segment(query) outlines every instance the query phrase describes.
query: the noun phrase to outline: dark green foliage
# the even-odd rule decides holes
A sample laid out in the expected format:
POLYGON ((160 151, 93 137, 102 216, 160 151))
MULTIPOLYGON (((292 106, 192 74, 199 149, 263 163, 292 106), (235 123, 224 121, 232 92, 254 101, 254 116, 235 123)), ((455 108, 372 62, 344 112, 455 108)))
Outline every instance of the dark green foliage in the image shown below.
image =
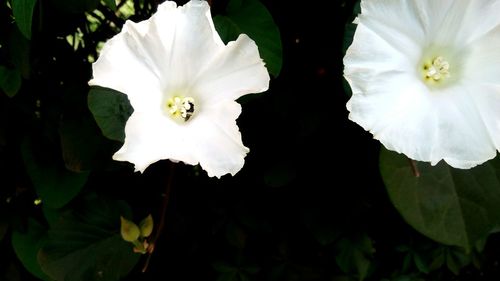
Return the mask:
POLYGON ((34 275, 43 280, 49 280, 48 276, 43 272, 38 262, 37 257, 38 252, 47 239, 46 229, 45 229, 33 219, 29 219, 28 223, 27 228, 24 232, 16 231, 12 232, 12 245, 17 256, 21 261, 27 270, 34 275))
POLYGON ((420 175, 415 177, 409 161, 405 156, 382 149, 380 161, 381 173, 391 200, 395 206, 408 223, 427 236, 445 244, 460 246, 469 252, 479 239, 484 238, 500 221, 500 164, 498 159, 489 162, 469 170, 454 169, 442 162, 435 166, 425 163, 415 163, 420 175))
POLYGON ((89 108, 101 130, 103 135, 110 139, 123 142, 125 138, 125 133, 124 131, 126 122, 132 113, 133 109, 130 104, 126 95, 123 94, 114 90, 100 87, 92 87, 88 96, 88 102, 89 108))
POLYGON ((219 34, 224 42, 228 42, 236 39, 242 33, 246 34, 255 41, 259 49, 260 54, 266 64, 269 72, 275 77, 279 75, 282 65, 282 46, 279 29, 275 24, 272 16, 263 4, 258 0, 230 0, 225 13, 214 18, 214 23, 219 34))
POLYGON ((14 17, 17 25, 19 29, 23 34, 26 38, 30 39, 31 35, 32 21, 34 9, 37 2, 37 0, 12 0, 11 3, 14 17))
POLYGON ((119 232, 119 216, 131 217, 129 207, 123 202, 102 199, 92 194, 83 198, 82 202, 78 202, 77 207, 74 211, 62 212, 58 221, 48 232, 47 239, 38 253, 38 261, 45 273, 55 280, 89 280, 118 281, 130 271, 137 262, 140 256, 132 251, 132 245, 122 239, 119 232))
POLYGON ((0 88, 7 96, 12 97, 16 95, 19 90, 21 86, 21 76, 19 72, 14 69, 9 69, 3 66, 0 66, 0 88))

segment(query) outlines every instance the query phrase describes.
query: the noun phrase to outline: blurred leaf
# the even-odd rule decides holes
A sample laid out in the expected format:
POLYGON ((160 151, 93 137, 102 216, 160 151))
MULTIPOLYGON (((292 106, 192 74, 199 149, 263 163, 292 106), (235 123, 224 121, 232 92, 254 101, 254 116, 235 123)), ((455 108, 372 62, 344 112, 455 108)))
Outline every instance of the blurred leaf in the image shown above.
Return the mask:
POLYGON ((261 268, 257 266, 253 265, 249 265, 241 264, 241 260, 239 260, 238 265, 232 265, 225 262, 218 261, 212 263, 212 267, 218 272, 220 273, 217 280, 228 280, 241 281, 250 280, 250 275, 254 275, 260 272, 261 268))
POLYGON ((243 229, 233 223, 231 223, 227 225, 226 232, 226 238, 229 244, 239 249, 241 249, 245 248, 247 236, 243 229))
POLYGON ((7 96, 12 97, 13 97, 17 94, 21 87, 22 80, 21 79, 21 74, 15 69, 10 69, 3 66, 0 66, 0 89, 1 89, 5 92, 7 96))
POLYGON ((225 262, 219 261, 217 261, 212 263, 212 267, 218 272, 223 273, 227 273, 232 272, 237 270, 235 267, 225 262))
MULTIPOLYGON (((114 11, 116 11, 117 7, 116 4, 116 0, 104 0, 105 4, 114 11)), ((123 0, 121 1, 125 1, 127 0, 123 0)))
POLYGON ((260 272, 261 270, 261 268, 259 266, 255 265, 246 265, 242 267, 241 266, 241 271, 242 271, 249 274, 256 274, 260 272))
POLYGON ((230 0, 226 10, 226 15, 219 15, 214 18, 214 24, 219 34, 224 42, 228 42, 237 39, 238 35, 242 33, 246 34, 256 42, 261 56, 265 62, 269 73, 276 77, 280 73, 282 65, 282 46, 280 32, 271 15, 265 6, 257 0, 230 0))
POLYGON ((241 272, 239 274, 239 280, 242 281, 250 281, 250 277, 246 274, 241 272))
POLYGON ((111 89, 99 87, 91 87, 88 97, 88 106, 94 117, 104 136, 110 139, 123 142, 125 138, 125 125, 133 110, 126 95, 111 89))
POLYGON ((236 271, 231 271, 233 272, 221 273, 217 279, 217 281, 239 281, 238 274, 238 272, 236 271))
POLYGON ((446 258, 445 247, 439 247, 432 252, 432 261, 430 265, 430 270, 433 271, 439 269, 445 264, 446 260, 446 258))
POLYGON ((42 210, 43 214, 49 225, 50 226, 57 224, 61 215, 61 210, 59 209, 55 209, 47 207, 47 205, 42 205, 42 210))
POLYGON ((296 177, 296 171, 294 167, 290 163, 286 163, 282 162, 283 163, 275 163, 267 169, 264 175, 264 180, 265 184, 271 187, 276 188, 283 187, 291 183, 296 177))
POLYGON ((99 0, 50 0, 54 6, 55 7, 60 10, 64 12, 78 13, 89 12, 94 10, 98 7, 99 0))
POLYGON ((14 27, 10 30, 8 40, 6 46, 9 54, 10 62, 21 75, 21 76, 29 80, 31 68, 30 61, 30 42, 21 32, 17 26, 12 26, 14 27))
POLYGON ((381 281, 426 281, 424 280, 416 275, 417 274, 411 274, 409 275, 403 275, 392 278, 390 280, 388 279, 384 279, 381 281))
POLYGON ((423 257, 417 253, 414 253, 413 255, 415 264, 417 268, 419 271, 427 274, 430 271, 429 266, 425 261, 423 257))
POLYGON ((356 239, 351 239, 343 238, 337 243, 338 253, 336 256, 336 260, 338 265, 344 273, 356 273, 358 280, 364 280, 368 275, 374 250, 371 240, 368 236, 364 235, 356 239))
POLYGON ((469 251, 478 240, 482 238, 500 222, 500 182, 498 177, 500 164, 498 158, 475 168, 467 170, 454 169, 442 162, 435 166, 425 163, 416 163, 420 173, 420 177, 414 177, 409 161, 405 156, 383 149, 380 156, 380 170, 389 195, 394 205, 407 222, 423 234, 444 244, 460 246, 469 251))
POLYGON ((482 270, 483 268, 483 263, 485 262, 485 258, 484 256, 480 254, 475 251, 473 251, 471 257, 471 261, 474 267, 478 270, 482 270))
POLYGON ((313 208, 302 212, 302 220, 303 222, 322 246, 326 246, 332 243, 339 238, 341 233, 338 226, 332 223, 333 218, 326 213, 322 210, 313 208))
POLYGON ((79 172, 91 170, 93 166, 97 161, 96 158, 102 148, 101 136, 99 136, 99 130, 93 121, 86 118, 72 119, 63 118, 59 127, 59 132, 63 159, 65 164, 66 168, 74 172, 79 172))
POLYGON ((13 13, 16 23, 19 29, 23 34, 26 38, 31 39, 31 32, 33 13, 36 2, 36 0, 13 0, 11 1, 13 13))
POLYGON ((405 257, 403 261, 402 272, 406 272, 410 269, 411 263, 413 259, 413 255, 410 253, 408 253, 405 257))
POLYGON ((6 221, 2 220, 0 220, 0 242, 2 241, 5 236, 5 235, 7 232, 9 225, 6 221))
POLYGON ((339 276, 334 276, 332 277, 332 281, 354 281, 357 280, 349 276, 345 275, 341 275, 339 276))
POLYGON ((39 224, 33 219, 29 219, 28 222, 27 231, 23 233, 18 231, 13 231, 12 236, 12 245, 17 256, 27 270, 35 276, 43 280, 49 280, 48 276, 42 271, 40 266, 37 260, 37 254, 40 248, 42 247, 46 240, 46 230, 39 224))
POLYGON ((37 193, 44 204, 51 208, 60 208, 64 206, 76 196, 77 196, 85 184, 89 174, 88 172, 77 173, 71 172, 53 162, 51 159, 36 159, 28 142, 24 142, 22 148, 23 159, 28 173, 37 193))
POLYGON ((0 274, 0 280, 11 281, 20 281, 22 280, 21 277, 19 270, 15 263, 11 262, 7 267, 6 271, 0 274))
POLYGON ((133 253, 133 245, 123 240, 120 235, 120 216, 130 217, 130 208, 121 201, 105 200, 94 195, 88 195, 76 209, 61 216, 59 222, 48 231, 48 238, 45 244, 39 252, 38 259, 43 270, 52 278, 56 280, 75 281, 117 281, 128 273, 136 264, 140 255, 133 253))
POLYGON ((471 257, 459 249, 450 247, 446 247, 446 262, 448 269, 456 275, 458 275, 459 274, 461 269, 470 264, 472 261, 471 257))

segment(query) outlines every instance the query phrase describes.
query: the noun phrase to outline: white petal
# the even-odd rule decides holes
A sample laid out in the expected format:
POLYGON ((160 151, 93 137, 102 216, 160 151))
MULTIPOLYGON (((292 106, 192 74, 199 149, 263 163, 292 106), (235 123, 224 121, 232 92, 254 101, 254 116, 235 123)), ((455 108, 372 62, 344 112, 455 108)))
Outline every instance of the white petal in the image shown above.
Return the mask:
POLYGON ((400 143, 393 146, 400 151, 417 160, 428 161, 434 164, 443 159, 452 166, 458 168, 470 168, 493 158, 496 154, 496 150, 481 117, 477 107, 471 98, 471 89, 463 84, 433 93, 427 107, 421 106, 414 106, 418 111, 399 118, 393 123, 392 127, 383 132, 380 137, 383 142, 400 143), (422 148, 431 147, 431 152, 424 154, 410 154, 411 147, 422 148), (406 131, 410 143, 406 143, 404 137, 406 131), (411 133, 419 137, 412 141, 411 133), (426 137, 422 131, 432 134, 426 137))
POLYGON ((181 161, 187 164, 194 165, 199 163, 209 176, 220 177, 228 173, 235 175, 243 166, 245 157, 249 150, 242 143, 241 136, 235 120, 241 112, 241 106, 233 101, 225 101, 205 110, 203 114, 195 115, 192 120, 184 124, 178 124, 165 116, 158 116, 146 113, 133 113, 126 125, 126 137, 124 145, 113 157, 114 160, 132 162, 137 170, 143 172, 149 165, 163 159, 170 159, 176 161, 181 161))
POLYGON ((167 116, 161 115, 154 112, 134 112, 127 121, 125 131, 126 136, 124 145, 113 156, 114 160, 131 162, 135 165, 135 169, 142 172, 151 164, 163 159, 171 159, 175 161, 181 161, 187 164, 194 165, 199 162, 193 155, 191 145, 185 145, 190 143, 189 134, 189 128, 183 124, 178 124, 167 116))
POLYGON ((163 81, 163 85, 167 91, 171 89, 185 88, 190 86, 194 78, 198 76, 201 70, 205 69, 212 61, 215 55, 222 51, 225 46, 220 37, 215 29, 210 12, 210 7, 206 1, 193 0, 182 6, 177 8, 168 1, 158 7, 158 12, 151 18, 152 24, 148 33, 151 38, 159 38, 158 43, 162 45, 162 52, 161 56, 157 57, 158 64, 162 67, 163 81))
POLYGON ((372 92, 368 95, 354 95, 349 102, 351 107, 350 119, 356 122, 373 133, 375 138, 381 141, 388 149, 403 153, 415 160, 430 162, 434 164, 443 159, 449 164, 457 168, 470 168, 491 159, 496 155, 496 151, 479 111, 470 96, 471 92, 468 88, 462 85, 434 92, 425 89, 426 87, 411 79, 403 76, 383 82, 379 92, 372 92))
POLYGON ((454 46, 459 48, 466 46, 494 28, 500 23, 500 19, 494 11, 498 11, 500 4, 499 0, 484 0, 480 1, 462 0, 447 0, 443 1, 424 1, 429 7, 427 10, 431 19, 428 42, 432 44, 454 46))
POLYGON ((142 45, 148 42, 141 41, 141 34, 146 27, 146 22, 136 24, 129 21, 124 25, 122 32, 106 42, 97 61, 93 65, 93 79, 88 83, 91 85, 97 85, 114 89, 126 94, 135 110, 147 109, 154 107, 158 108, 161 100, 160 74, 156 70, 154 61, 150 57, 145 47, 142 45))
MULTIPOLYGON (((407 56, 403 48, 397 48, 361 22, 357 27, 353 42, 347 51, 344 61, 345 68, 344 75, 351 87, 354 94, 370 93, 372 88, 381 85, 373 82, 377 81, 384 81, 389 79, 395 75, 403 73, 417 77, 416 66, 420 58, 416 55, 412 56, 407 56)), ((413 46, 413 48, 408 50, 411 54, 419 54, 421 48, 417 46, 413 46)))
POLYGON ((219 178, 228 173, 234 175, 244 166, 244 159, 249 150, 243 145, 240 132, 236 123, 236 118, 241 114, 241 107, 238 103, 229 100, 221 102, 206 110, 206 114, 202 116, 195 116, 193 122, 190 127, 192 150, 201 166, 208 174, 211 177, 215 176, 219 178))
POLYGON ((470 87, 471 96, 477 108, 480 109, 479 112, 483 123, 488 132, 490 138, 497 150, 500 150, 500 110, 499 112, 500 104, 500 84, 485 84, 481 85, 472 82, 470 83, 475 86, 470 87))
POLYGON ((498 26, 491 30, 469 46, 467 54, 467 60, 463 67, 465 77, 475 83, 487 83, 500 84, 500 26, 498 26))
POLYGON ((421 16, 422 9, 421 4, 421 0, 374 0, 365 0, 361 2, 362 14, 358 16, 357 21, 375 32, 386 41, 400 50, 405 50, 405 45, 420 45, 424 40, 427 26, 426 19, 421 16), (404 24, 401 23, 404 18, 404 24))
POLYGON ((259 54, 258 48, 254 41, 242 33, 236 41, 229 42, 222 51, 213 57, 211 63, 199 73, 199 76, 194 79, 193 86, 193 90, 199 94, 204 103, 216 102, 223 99, 235 100, 243 95, 251 93, 259 93, 267 90, 269 85, 270 78, 267 70, 259 54))

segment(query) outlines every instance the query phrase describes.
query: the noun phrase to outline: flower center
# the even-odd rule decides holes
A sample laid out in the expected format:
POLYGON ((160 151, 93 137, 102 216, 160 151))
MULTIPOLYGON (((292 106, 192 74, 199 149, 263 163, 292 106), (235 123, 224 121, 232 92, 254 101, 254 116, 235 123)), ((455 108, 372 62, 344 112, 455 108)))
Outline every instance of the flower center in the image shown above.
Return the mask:
POLYGON ((166 104, 167 110, 174 120, 177 120, 186 122, 193 116, 195 109, 195 102, 192 97, 174 96, 167 100, 166 104))
POLYGON ((437 82, 441 81, 446 78, 450 77, 450 73, 449 72, 450 66, 448 62, 441 56, 437 56, 431 61, 426 61, 423 66, 424 80, 427 82, 437 82))

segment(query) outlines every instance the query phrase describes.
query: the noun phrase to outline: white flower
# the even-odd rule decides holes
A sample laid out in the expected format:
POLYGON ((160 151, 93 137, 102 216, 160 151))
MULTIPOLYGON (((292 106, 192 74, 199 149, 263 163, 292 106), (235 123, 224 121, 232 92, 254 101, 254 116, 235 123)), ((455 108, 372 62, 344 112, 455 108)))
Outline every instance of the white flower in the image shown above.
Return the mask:
POLYGON ((142 172, 151 164, 162 159, 169 159, 195 165, 199 163, 209 176, 220 177, 228 173, 235 174, 243 167, 245 157, 249 150, 243 145, 236 121, 241 112, 241 107, 235 100, 245 94, 262 92, 268 89, 269 75, 259 54, 256 44, 247 35, 240 35, 238 39, 226 45, 222 42, 214 27, 208 4, 204 1, 193 0, 179 8, 174 2, 168 1, 160 5, 157 12, 149 19, 136 24, 127 20, 121 32, 106 43, 99 58, 93 65, 93 79, 88 83, 115 89, 127 95, 134 110, 126 124, 125 132, 126 136, 124 145, 114 154, 113 159, 121 161, 128 161, 135 164, 135 169, 142 172))
POLYGON ((353 41, 344 59, 345 68, 344 74, 351 86, 353 95, 346 106, 350 112, 349 118, 368 130, 389 149, 405 154, 412 159, 430 162, 434 165, 442 159, 452 166, 458 168, 470 168, 495 157, 500 145, 500 16, 500 1, 496 0, 361 0, 361 13, 356 20, 358 24, 353 41))

